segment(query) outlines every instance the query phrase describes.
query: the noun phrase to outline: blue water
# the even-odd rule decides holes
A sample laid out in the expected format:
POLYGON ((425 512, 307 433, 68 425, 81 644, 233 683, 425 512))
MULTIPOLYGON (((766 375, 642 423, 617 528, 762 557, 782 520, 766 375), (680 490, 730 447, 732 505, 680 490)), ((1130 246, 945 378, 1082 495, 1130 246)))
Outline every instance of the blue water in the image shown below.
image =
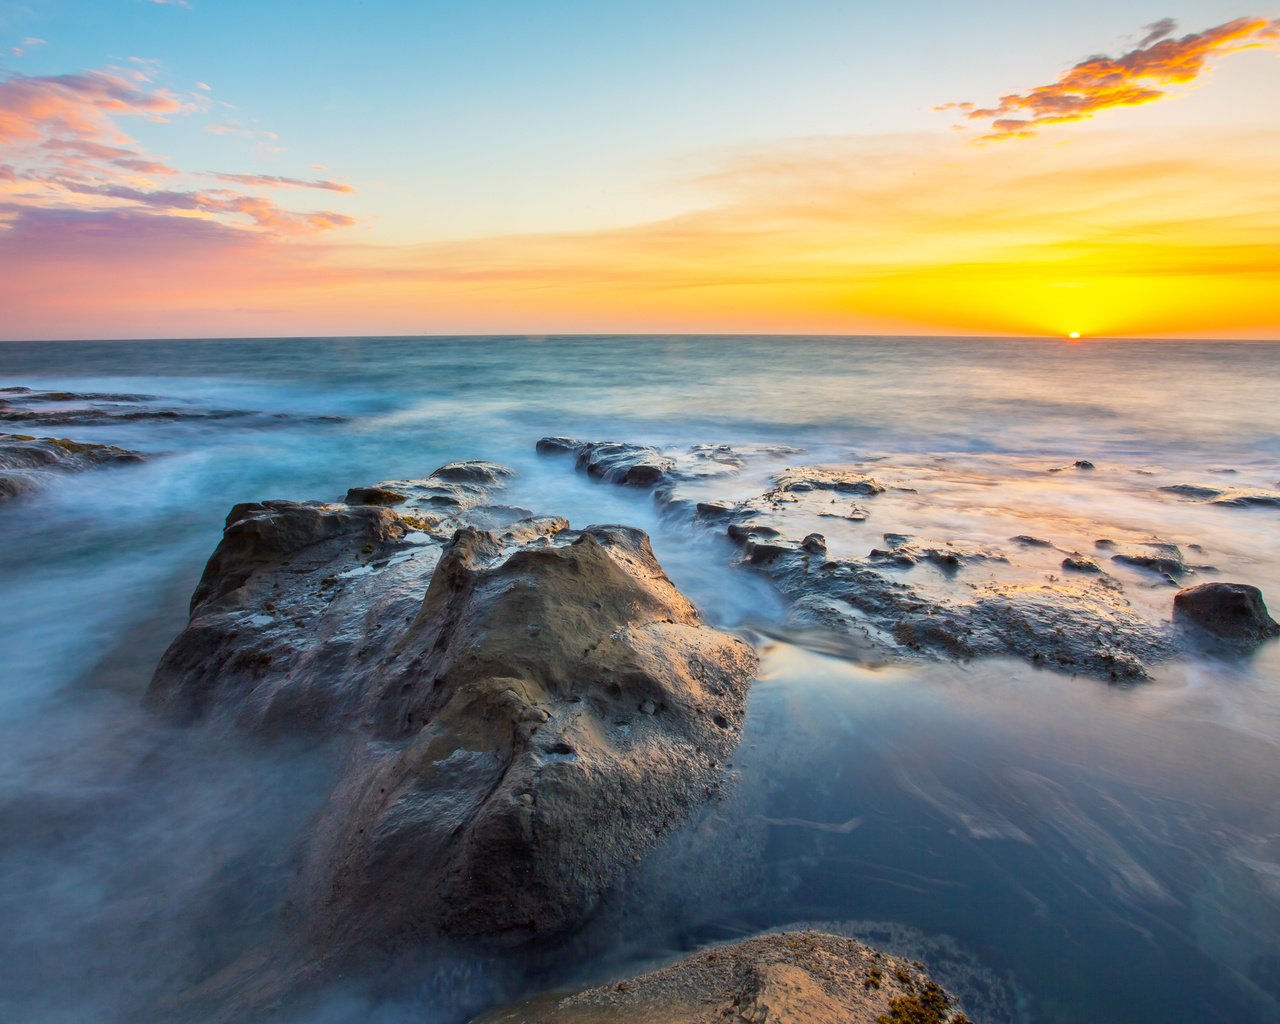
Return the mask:
MULTIPOLYGON (((585 950, 571 974, 590 978, 704 941, 802 920, 891 922, 930 942, 943 935, 1015 996, 1013 1018, 1029 1022, 1264 1021, 1280 1019, 1280 658, 1273 645, 1245 663, 1178 662, 1159 669, 1153 682, 1127 690, 999 662, 872 669, 812 653, 783 627, 784 605, 764 581, 731 568, 726 545, 658 512, 645 494, 596 484, 532 450, 546 433, 669 444, 770 442, 805 448, 797 462, 863 456, 915 490, 887 495, 870 522, 829 538, 856 553, 890 530, 994 545, 1016 533, 1048 532, 1067 546, 1102 536, 1198 543, 1221 577, 1254 583, 1280 605, 1280 517, 1273 511, 1214 508, 1161 495, 1157 486, 1190 481, 1272 488, 1280 481, 1280 343, 1081 343, 1002 339, 554 338, 234 340, 0 345, 0 386, 148 393, 195 410, 233 407, 287 415, 276 421, 198 420, 19 430, 124 445, 153 455, 144 466, 61 477, 0 511, 0 1001, 3 1019, 30 1021, 140 1020, 270 936, 289 876, 289 845, 321 798, 332 767, 324 750, 271 749, 225 737, 163 731, 136 706, 158 655, 185 621, 186 601, 232 503, 269 497, 338 499, 349 486, 423 475, 453 458, 491 458, 518 470, 507 500, 581 524, 620 520, 649 529, 662 564, 713 623, 767 638, 731 802, 698 826, 698 851, 741 868, 743 884, 707 891, 698 871, 681 870, 681 844, 662 855, 671 892, 651 891, 652 904, 683 908, 673 917, 632 910, 627 941, 585 950), (1079 457, 1099 466, 1089 477, 1046 473, 1079 457)), ((431 1009, 409 1002, 380 1007, 381 1020, 457 1020, 437 993, 431 1009)), ((1129 580, 1131 601, 1154 616, 1167 614, 1168 591, 1129 580)), ((346 992, 314 1020, 373 1019, 346 992)), ((763 474, 722 485, 751 494, 763 474)))

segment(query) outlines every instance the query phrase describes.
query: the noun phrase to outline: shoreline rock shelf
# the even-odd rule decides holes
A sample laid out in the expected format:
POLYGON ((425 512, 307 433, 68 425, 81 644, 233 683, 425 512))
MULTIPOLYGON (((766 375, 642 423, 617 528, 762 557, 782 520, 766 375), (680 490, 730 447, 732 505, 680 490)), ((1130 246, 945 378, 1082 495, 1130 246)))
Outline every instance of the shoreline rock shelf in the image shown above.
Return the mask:
MULTIPOLYGON (((610 451, 610 472, 593 474, 607 481, 628 480, 632 464, 650 466, 643 481, 667 512, 687 511, 692 521, 722 531, 741 550, 740 565, 767 576, 790 602, 789 621, 800 627, 825 629, 853 655, 873 661, 918 658, 970 659, 1011 655, 1037 665, 1118 682, 1146 680, 1151 664, 1194 649, 1196 637, 1170 619, 1158 622, 1136 610, 1125 595, 1124 582, 1076 551, 1055 566, 1071 575, 1065 580, 1055 573, 1041 573, 1038 579, 1012 565, 1016 551, 1057 550, 1052 542, 1028 535, 1013 536, 1011 552, 925 541, 891 532, 862 559, 830 555, 827 537, 808 528, 818 517, 860 524, 870 515, 861 505, 831 513, 833 498, 857 497, 872 504, 889 488, 864 473, 861 463, 790 466, 774 474, 772 488, 743 500, 685 499, 678 490, 694 478, 684 469, 682 453, 617 442, 587 442, 557 437, 538 442, 540 453, 575 452, 580 469, 595 451, 610 451), (918 575, 917 566, 928 566, 947 583, 938 586, 918 575), (991 568, 976 581, 965 576, 979 565, 991 568)), ((1152 541, 1112 555, 1112 563, 1176 586, 1187 574, 1213 567, 1187 565, 1177 546, 1152 541)), ((724 465, 742 465, 745 459, 725 445, 724 465)), ((1230 649, 1242 653, 1251 645, 1237 641, 1230 649)), ((1268 637, 1257 632, 1253 644, 1268 637)))
POLYGON ((294 904, 301 934, 320 956, 345 958, 442 937, 505 947, 569 933, 582 924, 626 871, 718 791, 724 763, 738 742, 756 655, 744 641, 708 627, 662 572, 642 531, 617 525, 571 530, 565 520, 487 502, 509 471, 483 462, 446 465, 424 481, 390 481, 356 498, 405 499, 392 505, 265 502, 235 507, 193 599, 191 623, 164 655, 147 696, 151 706, 184 720, 211 719, 269 731, 350 731, 352 754, 307 846, 294 904))

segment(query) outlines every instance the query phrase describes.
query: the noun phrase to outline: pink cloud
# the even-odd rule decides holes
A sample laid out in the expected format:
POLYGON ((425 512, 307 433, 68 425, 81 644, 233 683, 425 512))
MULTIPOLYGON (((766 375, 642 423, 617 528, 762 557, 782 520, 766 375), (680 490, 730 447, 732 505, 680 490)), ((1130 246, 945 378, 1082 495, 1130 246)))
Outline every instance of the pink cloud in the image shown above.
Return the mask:
MULTIPOLYGON (((5 195, 30 209, 68 207, 83 211, 116 212, 123 205, 147 215, 175 215, 216 220, 230 229, 289 237, 318 233, 353 225, 353 218, 332 210, 295 211, 261 195, 244 194, 240 189, 156 188, 148 178, 191 176, 141 149, 122 130, 121 121, 132 116, 162 122, 173 116, 199 113, 202 105, 152 84, 159 66, 141 58, 130 58, 131 66, 121 72, 90 71, 77 74, 34 77, 14 75, 0 82, 0 143, 6 154, 5 195)), ((351 186, 327 179, 312 180, 276 175, 222 173, 213 177, 246 190, 315 189, 338 193, 355 192, 351 186)), ((274 133, 232 125, 212 125, 214 134, 234 132, 274 140, 274 133)))
POLYGON ((1244 50, 1276 46, 1280 41, 1280 20, 1246 16, 1199 33, 1170 38, 1176 24, 1169 18, 1148 25, 1137 47, 1115 59, 1104 55, 1091 57, 1074 65, 1053 83, 1001 97, 996 106, 978 107, 971 103, 945 104, 936 110, 959 109, 969 120, 989 122, 990 132, 982 138, 996 140, 1030 136, 1043 126, 1089 119, 1107 109, 1144 104, 1166 97, 1170 86, 1191 83, 1207 72, 1210 59, 1244 50))
POLYGON ((257 187, 274 188, 296 188, 324 190, 342 193, 355 193, 355 188, 347 184, 328 180, 308 180, 282 176, 269 175, 214 173, 212 176, 221 181, 257 187))

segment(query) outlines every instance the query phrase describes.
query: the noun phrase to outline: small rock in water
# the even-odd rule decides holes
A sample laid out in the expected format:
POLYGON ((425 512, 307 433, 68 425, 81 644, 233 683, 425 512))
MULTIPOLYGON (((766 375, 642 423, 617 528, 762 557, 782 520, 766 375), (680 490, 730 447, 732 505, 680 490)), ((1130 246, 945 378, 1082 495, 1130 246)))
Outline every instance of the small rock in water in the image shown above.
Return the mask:
POLYGON ((1175 622, 1196 627, 1216 638, 1252 646, 1280 635, 1280 624, 1271 618, 1261 592, 1257 587, 1241 583, 1213 582, 1181 590, 1174 596, 1173 613, 1175 622))

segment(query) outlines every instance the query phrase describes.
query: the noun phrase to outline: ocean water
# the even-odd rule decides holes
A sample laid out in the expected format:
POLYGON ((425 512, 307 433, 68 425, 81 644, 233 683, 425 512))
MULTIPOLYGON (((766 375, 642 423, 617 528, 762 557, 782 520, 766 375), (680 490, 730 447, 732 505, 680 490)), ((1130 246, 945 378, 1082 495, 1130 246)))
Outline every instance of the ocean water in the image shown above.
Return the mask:
MULTIPOLYGON (((1244 660, 1185 659, 1156 667, 1152 681, 1125 688, 1003 661, 879 666, 833 657, 786 625, 785 604, 765 580, 733 566, 730 546, 709 532, 661 513, 646 493, 594 483, 533 448, 548 433, 666 445, 768 443, 804 451, 699 486, 709 498, 757 494, 781 465, 859 458, 891 485, 864 522, 823 527, 835 554, 864 555, 888 531, 993 549, 1024 533, 1087 552, 1097 538, 1178 543, 1204 566, 1194 578, 1252 582, 1280 607, 1280 510, 1215 506, 1159 490, 1175 483, 1280 488, 1280 344, 899 339, 570 337, 538 338, 233 340, 0 344, 0 386, 158 395, 168 407, 254 410, 274 417, 121 422, 99 427, 0 428, 120 444, 154 456, 141 466, 64 476, 0 510, 0 1018, 33 1022, 203 1019, 183 995, 274 936, 291 874, 290 852, 332 779, 333 750, 161 727, 138 706, 156 659, 185 622, 187 599, 233 503, 270 497, 338 500, 350 486, 423 475, 454 458, 492 458, 518 471, 505 500, 584 524, 621 521, 648 529, 663 567, 714 624, 749 634, 763 653, 729 797, 656 855, 646 880, 610 911, 623 926, 589 931, 561 973, 527 983, 559 985, 614 976, 711 942, 801 921, 831 923, 946 963, 996 1020, 1124 1024, 1280 1020, 1280 643, 1244 660), (1095 472, 1050 471, 1089 459, 1095 472)), ((426 965, 402 994, 375 996, 351 979, 299 1012, 298 1021, 456 1021, 503 994, 480 967, 426 965)), ((1133 605, 1154 619, 1167 617, 1172 588, 1137 571, 1116 570, 1133 605)), ((1029 582, 1048 577, 1062 554, 1027 550, 999 571, 1029 582)), ((924 567, 911 571, 940 593, 965 584, 924 567)))

